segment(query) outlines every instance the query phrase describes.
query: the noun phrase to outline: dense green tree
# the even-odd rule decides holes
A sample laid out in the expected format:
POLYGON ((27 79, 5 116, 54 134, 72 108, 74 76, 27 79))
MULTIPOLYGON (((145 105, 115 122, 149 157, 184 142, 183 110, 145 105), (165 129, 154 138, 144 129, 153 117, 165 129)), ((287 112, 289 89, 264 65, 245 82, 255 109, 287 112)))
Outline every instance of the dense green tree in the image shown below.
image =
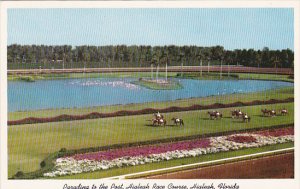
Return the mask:
POLYGON ((26 45, 12 44, 7 47, 7 55, 8 69, 20 69, 25 68, 30 69, 35 68, 67 68, 100 67, 143 67, 156 66, 158 71, 159 64, 166 64, 174 66, 192 66, 207 65, 209 71, 209 66, 214 65, 228 65, 236 65, 256 67, 287 68, 293 68, 294 56, 294 52, 290 49, 272 50, 265 46, 262 50, 246 49, 225 50, 222 46, 203 47, 195 46, 178 46, 174 45, 158 46, 133 45, 129 46, 124 45, 94 46, 89 46, 85 45, 73 47, 69 45, 56 45, 52 46, 42 45, 26 45))

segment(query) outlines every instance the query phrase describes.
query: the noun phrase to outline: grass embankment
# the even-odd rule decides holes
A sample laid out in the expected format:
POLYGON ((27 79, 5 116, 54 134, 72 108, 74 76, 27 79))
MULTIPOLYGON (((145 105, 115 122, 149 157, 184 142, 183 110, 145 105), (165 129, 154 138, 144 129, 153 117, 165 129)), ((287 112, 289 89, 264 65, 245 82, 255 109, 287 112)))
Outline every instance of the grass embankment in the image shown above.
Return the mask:
POLYGON ((128 167, 116 168, 108 170, 99 171, 87 173, 77 174, 68 176, 58 177, 55 179, 96 179, 121 175, 141 172, 151 170, 161 169, 171 167, 183 165, 209 161, 227 158, 232 157, 236 157, 244 155, 275 150, 293 147, 295 143, 290 143, 278 144, 274 145, 266 146, 259 148, 251 148, 239 150, 238 151, 222 152, 214 154, 209 154, 196 157, 186 158, 167 161, 136 166, 128 167))
MULTIPOLYGON (((102 77, 109 78, 122 78, 126 77, 143 78, 141 77, 147 78, 151 78, 151 72, 117 72, 113 73, 70 73, 52 74, 54 73, 48 74, 42 73, 38 74, 14 75, 8 75, 7 77, 9 81, 17 81, 24 80, 24 78, 31 78, 32 81, 38 80, 59 79, 63 79, 86 78, 98 78, 102 77)), ((289 76, 289 75, 267 74, 243 73, 230 73, 229 75, 226 73, 222 73, 222 77, 221 79, 225 80, 230 79, 230 80, 235 79, 239 79, 268 80, 281 81, 294 82, 294 79, 289 76)), ((216 72, 212 72, 208 73, 204 71, 201 77, 199 73, 183 73, 182 75, 179 73, 171 72, 167 74, 169 78, 175 77, 178 78, 196 79, 211 80, 219 80, 220 78, 220 73, 216 72)), ((163 78, 166 76, 163 72, 158 73, 158 77, 163 78)))
MULTIPOLYGON (((66 79, 85 78, 124 78, 128 77, 135 78, 139 78, 144 77, 151 78, 151 73, 149 72, 117 72, 111 73, 74 73, 50 74, 32 74, 20 75, 22 74, 16 75, 8 75, 7 78, 10 81, 18 81, 22 80, 23 77, 30 77, 34 80, 40 80, 59 79, 66 79)), ((158 77, 165 77, 165 73, 160 73, 159 72, 158 77)), ((168 73, 169 77, 173 77, 177 74, 175 73, 168 73)))
POLYGON ((194 104, 207 105, 214 103, 221 103, 225 104, 239 101, 244 102, 248 102, 256 100, 284 99, 294 97, 294 88, 292 87, 285 88, 260 92, 241 94, 234 94, 219 96, 213 96, 201 98, 195 98, 178 100, 174 101, 158 102, 152 102, 135 104, 104 106, 81 108, 55 109, 32 111, 8 112, 8 121, 17 120, 29 117, 37 117, 41 118, 46 117, 52 117, 57 116, 62 114, 77 115, 87 114, 93 112, 107 113, 111 112, 115 112, 121 110, 139 110, 150 107, 159 109, 166 108, 171 106, 186 107, 194 105, 194 104))
POLYGON ((62 122, 56 122, 41 124, 33 124, 13 126, 8 127, 8 152, 9 160, 8 173, 9 177, 13 176, 17 171, 29 172, 38 170, 41 162, 43 160, 51 154, 57 152, 62 148, 71 149, 76 149, 94 147, 151 140, 211 133, 230 131, 235 131, 254 128, 266 128, 274 125, 283 124, 289 124, 294 122, 294 103, 285 103, 283 104, 278 104, 242 107, 241 110, 248 113, 251 117, 251 123, 244 123, 239 120, 233 120, 230 115, 231 108, 219 109, 223 114, 224 118, 221 120, 210 120, 207 114, 207 110, 169 113, 164 114, 168 122, 167 127, 155 127, 151 126, 151 121, 146 121, 152 118, 153 114, 134 116, 129 116, 89 120, 62 122), (267 117, 263 117, 260 112, 262 108, 274 109, 278 110, 283 107, 287 108, 289 112, 288 116, 267 117), (177 116, 182 118, 185 122, 185 127, 173 126, 170 119, 177 116))
POLYGON ((294 82, 294 79, 292 78, 288 75, 267 74, 244 73, 230 73, 229 75, 226 73, 222 73, 222 77, 220 79, 220 73, 214 72, 208 73, 204 72, 201 77, 200 73, 183 73, 182 77, 181 74, 177 74, 176 77, 181 78, 197 79, 206 80, 252 80, 268 80, 277 81, 294 82))

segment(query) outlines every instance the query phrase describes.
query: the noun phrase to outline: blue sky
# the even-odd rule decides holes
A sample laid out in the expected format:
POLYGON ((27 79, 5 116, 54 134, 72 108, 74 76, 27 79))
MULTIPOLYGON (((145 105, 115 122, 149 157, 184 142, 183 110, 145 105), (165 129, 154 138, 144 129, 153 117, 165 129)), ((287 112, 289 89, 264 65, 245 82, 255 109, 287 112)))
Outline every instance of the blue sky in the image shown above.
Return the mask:
POLYGON ((294 49, 294 22, 293 9, 284 8, 226 9, 214 9, 210 8, 204 9, 199 8, 191 9, 134 9, 129 9, 8 9, 8 45, 16 43, 19 44, 28 44, 61 45, 66 44, 74 46, 83 45, 115 45, 119 44, 134 45, 190 45, 207 46, 222 45, 226 49, 247 48, 261 49, 266 46, 272 49, 294 49))

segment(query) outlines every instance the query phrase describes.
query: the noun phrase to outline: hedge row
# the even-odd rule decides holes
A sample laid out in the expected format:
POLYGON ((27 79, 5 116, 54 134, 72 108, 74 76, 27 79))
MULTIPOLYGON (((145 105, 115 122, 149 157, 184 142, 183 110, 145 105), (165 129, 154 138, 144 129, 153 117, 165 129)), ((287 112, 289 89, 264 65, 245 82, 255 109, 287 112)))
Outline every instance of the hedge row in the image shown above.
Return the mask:
POLYGON ((124 116, 135 115, 150 114, 158 112, 158 111, 162 113, 173 112, 187 111, 196 110, 215 109, 220 108, 225 108, 243 106, 247 106, 267 104, 283 103, 290 102, 294 102, 294 98, 288 98, 282 100, 274 99, 266 100, 268 101, 257 100, 249 102, 240 102, 240 101, 232 103, 224 104, 220 103, 216 103, 209 105, 193 105, 186 107, 171 106, 171 107, 160 109, 149 108, 133 111, 127 110, 123 110, 115 112, 109 113, 105 113, 93 112, 88 114, 78 115, 71 115, 63 114, 58 116, 42 118, 30 117, 18 120, 8 121, 8 125, 34 124, 37 123, 57 122, 62 121, 69 121, 89 119, 94 119, 111 117, 124 116))

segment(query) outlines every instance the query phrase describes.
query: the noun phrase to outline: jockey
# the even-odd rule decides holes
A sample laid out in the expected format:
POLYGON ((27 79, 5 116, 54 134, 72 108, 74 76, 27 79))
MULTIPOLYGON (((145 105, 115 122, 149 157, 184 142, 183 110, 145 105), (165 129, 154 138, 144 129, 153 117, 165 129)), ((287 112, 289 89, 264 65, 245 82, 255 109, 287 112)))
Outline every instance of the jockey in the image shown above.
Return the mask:
POLYGON ((245 113, 244 118, 247 119, 248 117, 247 113, 245 113))
POLYGON ((157 114, 156 113, 156 118, 159 119, 163 118, 162 117, 160 113, 159 114, 159 110, 157 114))

